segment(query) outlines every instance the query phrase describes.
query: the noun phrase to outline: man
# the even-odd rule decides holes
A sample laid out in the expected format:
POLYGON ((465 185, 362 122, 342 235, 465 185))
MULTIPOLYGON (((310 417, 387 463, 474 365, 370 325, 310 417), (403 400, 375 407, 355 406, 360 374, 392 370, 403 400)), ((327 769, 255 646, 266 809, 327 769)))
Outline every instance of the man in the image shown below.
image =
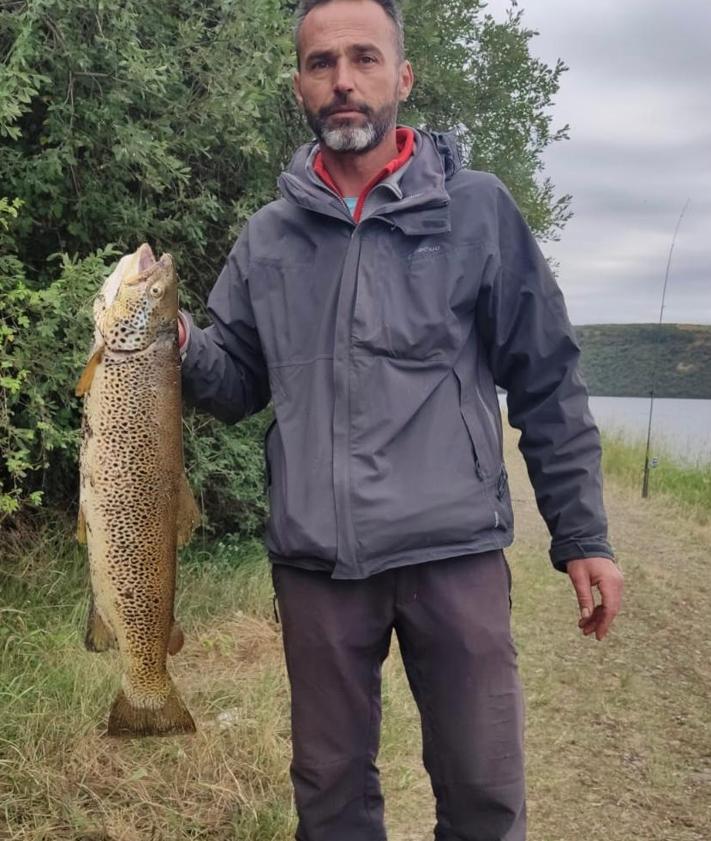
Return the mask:
POLYGON ((411 92, 414 72, 404 57, 401 15, 393 0, 305 0, 297 11, 298 70, 294 77, 295 94, 318 140, 300 149, 278 183, 282 196, 250 218, 209 298, 210 327, 202 331, 185 315, 183 375, 186 398, 230 423, 262 409, 273 398, 276 417, 264 440, 270 511, 266 539, 279 605, 292 694, 293 780, 299 820, 298 841, 381 841, 385 836, 377 767, 381 670, 394 628, 422 719, 424 759, 437 801, 438 841, 520 841, 524 840, 523 705, 509 623, 510 574, 502 549, 512 543, 512 515, 495 384, 507 388, 510 422, 522 431, 521 444, 539 506, 552 535, 551 557, 554 567, 569 574, 580 602, 582 633, 603 639, 621 603, 622 579, 609 545, 602 499, 599 437, 577 367, 579 352, 560 291, 508 192, 495 177, 462 168, 453 137, 395 126, 398 106, 411 92), (592 587, 603 597, 595 607, 592 587))

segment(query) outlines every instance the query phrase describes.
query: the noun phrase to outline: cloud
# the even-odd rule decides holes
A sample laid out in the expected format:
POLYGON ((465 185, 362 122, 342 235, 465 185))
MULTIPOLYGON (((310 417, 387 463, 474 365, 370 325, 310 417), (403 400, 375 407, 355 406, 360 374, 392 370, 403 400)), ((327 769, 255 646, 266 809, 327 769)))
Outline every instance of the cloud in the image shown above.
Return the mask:
MULTIPOLYGON (((520 0, 525 24, 541 33, 532 40, 532 51, 551 65, 560 57, 569 65, 553 110, 555 125, 571 124, 571 140, 555 144, 546 152, 546 169, 560 193, 572 193, 574 218, 569 222, 559 243, 543 243, 544 251, 559 263, 559 279, 574 323, 657 321, 667 260, 675 225, 687 197, 692 201, 679 234, 673 256, 665 320, 711 324, 711 52, 708 47, 708 34, 711 30, 711 4, 706 0, 682 0, 674 5, 658 0, 598 0, 594 3, 572 3, 568 0, 520 0)), ((504 15, 506 0, 493 0, 488 9, 496 16, 504 15)))

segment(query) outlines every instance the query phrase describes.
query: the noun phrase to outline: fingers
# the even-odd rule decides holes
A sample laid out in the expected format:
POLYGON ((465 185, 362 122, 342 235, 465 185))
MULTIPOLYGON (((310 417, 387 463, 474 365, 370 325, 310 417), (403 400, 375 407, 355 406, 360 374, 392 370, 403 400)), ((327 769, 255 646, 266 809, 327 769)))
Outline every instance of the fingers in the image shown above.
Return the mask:
POLYGON ((606 635, 612 623, 619 612, 621 606, 623 587, 623 577, 621 572, 615 568, 609 574, 602 577, 597 584, 602 600, 602 607, 601 616, 596 628, 596 638, 601 641, 606 635))
POLYGON ((624 578, 618 566, 607 558, 586 558, 568 563, 568 573, 577 594, 581 615, 578 625, 586 637, 595 634, 597 641, 604 639, 621 607, 624 578), (597 587, 601 597, 601 603, 595 607, 593 587, 597 587))
MULTIPOLYGON (((581 618, 578 623, 578 626, 586 637, 596 632, 596 635, 604 616, 604 608, 599 604, 594 610, 591 616, 586 619, 581 618)), ((599 635, 597 639, 601 639, 599 635)))
POLYGON ((181 350, 185 342, 186 336, 186 332, 184 324, 182 318, 179 313, 177 321, 178 323, 178 345, 181 350))
POLYGON ((584 622, 589 622, 593 614, 595 606, 590 576, 585 566, 581 566, 579 561, 568 563, 568 573, 575 589, 580 610, 581 617, 580 628, 584 622))

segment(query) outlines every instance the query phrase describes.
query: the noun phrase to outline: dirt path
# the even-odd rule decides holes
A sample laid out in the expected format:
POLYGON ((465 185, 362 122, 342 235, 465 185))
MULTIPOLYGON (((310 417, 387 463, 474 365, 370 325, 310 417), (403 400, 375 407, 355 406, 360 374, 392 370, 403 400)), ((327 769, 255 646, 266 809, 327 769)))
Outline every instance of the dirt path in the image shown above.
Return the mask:
MULTIPOLYGON (((537 511, 523 461, 510 434, 506 445, 516 517, 516 544, 506 552, 513 570, 514 628, 527 703, 527 761, 531 841, 568 841, 581 837, 611 841, 704 841, 711 839, 711 632, 707 621, 711 611, 711 530, 693 525, 661 499, 642 502, 639 493, 607 481, 605 492, 611 538, 626 578, 625 604, 612 634, 604 643, 582 638, 576 628, 577 606, 569 579, 548 567, 548 533, 537 511)), ((388 695, 383 760, 392 841, 432 841, 433 812, 429 786, 420 768, 416 713, 408 697, 397 657, 388 664, 388 695), (413 747, 404 763, 401 745, 408 732, 413 747)))

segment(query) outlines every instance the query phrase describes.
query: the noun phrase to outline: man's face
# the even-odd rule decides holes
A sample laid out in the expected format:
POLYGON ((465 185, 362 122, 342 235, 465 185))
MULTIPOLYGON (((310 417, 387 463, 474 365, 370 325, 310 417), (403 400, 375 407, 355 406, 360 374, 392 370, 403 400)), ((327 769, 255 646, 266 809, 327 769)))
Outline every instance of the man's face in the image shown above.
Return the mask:
POLYGON ((294 78, 295 94, 310 126, 319 140, 334 151, 363 153, 378 146, 396 124, 399 103, 407 98, 413 86, 413 74, 409 62, 399 60, 396 25, 379 4, 370 0, 333 0, 313 9, 304 19, 300 37, 300 67, 294 78))

